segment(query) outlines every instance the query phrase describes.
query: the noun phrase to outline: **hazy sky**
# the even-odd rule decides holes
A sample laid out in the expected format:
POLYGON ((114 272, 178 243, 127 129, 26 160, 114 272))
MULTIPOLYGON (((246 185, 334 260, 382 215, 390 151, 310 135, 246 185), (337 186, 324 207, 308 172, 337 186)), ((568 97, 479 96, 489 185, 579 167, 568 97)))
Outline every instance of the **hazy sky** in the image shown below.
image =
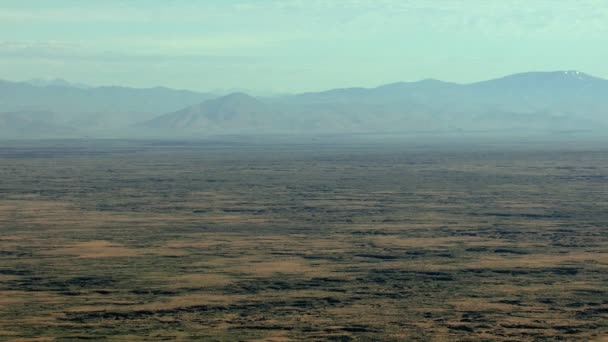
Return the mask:
POLYGON ((482 80, 516 72, 538 70, 579 70, 608 79, 608 0, 280 0, 155 0, 128 1, 42 0, 0 0, 0 78, 12 80, 58 77, 91 84, 116 84, 142 87, 159 85, 200 90, 239 88, 293 92, 350 86, 371 86, 398 81, 411 81, 430 78, 459 82, 482 80))

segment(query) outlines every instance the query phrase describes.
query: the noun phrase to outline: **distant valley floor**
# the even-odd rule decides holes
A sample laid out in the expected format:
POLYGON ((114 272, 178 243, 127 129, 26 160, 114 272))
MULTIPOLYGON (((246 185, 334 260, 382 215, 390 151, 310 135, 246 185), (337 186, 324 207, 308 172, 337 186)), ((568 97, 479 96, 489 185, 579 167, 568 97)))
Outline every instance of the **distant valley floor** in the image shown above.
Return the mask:
POLYGON ((608 153, 599 144, 551 143, 443 146, 415 142, 385 145, 361 141, 351 144, 335 138, 280 145, 258 140, 176 141, 0 141, 0 340, 33 341, 85 339, 119 341, 154 340, 262 341, 321 340, 557 340, 606 341, 608 334, 608 153))

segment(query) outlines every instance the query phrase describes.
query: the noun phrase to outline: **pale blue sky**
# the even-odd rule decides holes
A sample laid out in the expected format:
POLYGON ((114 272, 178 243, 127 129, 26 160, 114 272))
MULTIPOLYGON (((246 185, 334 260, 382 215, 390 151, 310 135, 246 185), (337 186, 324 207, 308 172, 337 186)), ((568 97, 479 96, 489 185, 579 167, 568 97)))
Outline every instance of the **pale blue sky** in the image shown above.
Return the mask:
POLYGON ((293 92, 352 86, 374 86, 385 83, 433 78, 457 82, 478 81, 521 71, 578 70, 608 79, 608 0, 417 0, 204 0, 196 1, 176 0, 104 1, 66 0, 1 0, 0 5, 0 79, 18 80, 58 77, 94 85, 113 84, 143 87, 160 85, 199 90, 238 88, 293 92))

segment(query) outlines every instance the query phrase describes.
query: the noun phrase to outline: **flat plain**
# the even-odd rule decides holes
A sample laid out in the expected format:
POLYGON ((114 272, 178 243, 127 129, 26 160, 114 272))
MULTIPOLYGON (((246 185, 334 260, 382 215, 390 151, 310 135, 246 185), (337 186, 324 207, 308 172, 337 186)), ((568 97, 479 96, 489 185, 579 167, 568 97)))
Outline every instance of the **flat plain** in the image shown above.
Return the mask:
POLYGON ((354 341, 438 340, 527 341, 555 340, 608 341, 608 151, 601 148, 580 149, 495 147, 471 149, 319 143, 280 145, 217 142, 117 141, 0 142, 0 341, 140 340, 275 341, 317 340, 354 341))

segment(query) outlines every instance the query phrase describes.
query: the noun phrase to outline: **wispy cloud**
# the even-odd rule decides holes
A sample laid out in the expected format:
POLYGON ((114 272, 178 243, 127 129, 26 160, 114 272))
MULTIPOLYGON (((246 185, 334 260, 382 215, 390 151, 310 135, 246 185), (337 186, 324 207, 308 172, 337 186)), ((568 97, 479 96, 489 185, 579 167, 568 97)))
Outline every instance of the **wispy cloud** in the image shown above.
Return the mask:
POLYGON ((357 25, 380 24, 388 28, 421 27, 450 32, 457 30, 468 30, 480 33, 487 31, 503 34, 513 33, 568 32, 574 34, 587 33, 591 34, 608 31, 608 8, 605 1, 593 0, 563 0, 559 1, 539 0, 532 1, 516 0, 491 1, 481 0, 462 1, 444 0, 425 1, 413 0, 288 0, 244 1, 165 1, 152 5, 148 2, 134 1, 79 2, 61 7, 16 5, 8 7, 0 5, 0 24, 50 24, 55 23, 79 25, 113 24, 160 25, 172 24, 176 27, 195 24, 200 26, 196 29, 232 31, 237 32, 245 28, 251 33, 273 31, 281 33, 298 31, 303 27, 315 33, 332 28, 358 29, 365 33, 364 28, 357 25), (373 19, 381 16, 382 20, 373 19))
POLYGON ((16 58, 24 60, 30 59, 56 61, 66 61, 116 63, 157 63, 161 61, 184 62, 203 64, 248 63, 255 63, 260 59, 253 56, 218 54, 167 53, 166 51, 162 52, 154 52, 153 48, 146 51, 143 49, 137 49, 130 52, 126 51, 121 52, 117 50, 112 51, 96 50, 90 45, 77 44, 72 42, 52 41, 30 41, 26 42, 4 41, 0 41, 0 59, 14 59, 16 58))

